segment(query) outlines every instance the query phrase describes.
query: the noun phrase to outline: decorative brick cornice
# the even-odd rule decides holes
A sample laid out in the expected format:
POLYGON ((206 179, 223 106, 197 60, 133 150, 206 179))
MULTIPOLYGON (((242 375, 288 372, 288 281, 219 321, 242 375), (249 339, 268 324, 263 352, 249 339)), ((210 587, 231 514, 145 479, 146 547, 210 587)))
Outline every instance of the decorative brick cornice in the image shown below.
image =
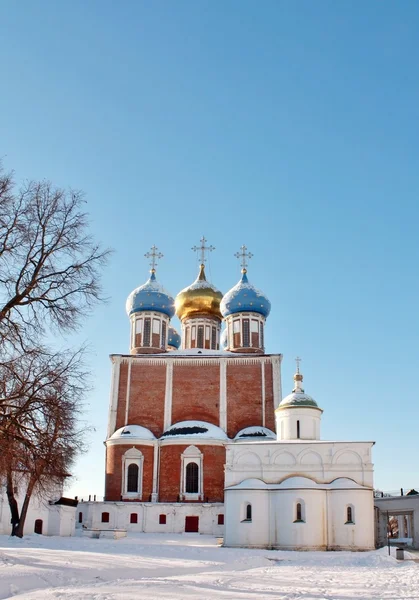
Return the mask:
POLYGON ((123 364, 140 364, 146 366, 164 366, 171 363, 177 366, 218 366, 222 360, 226 362, 227 366, 230 364, 236 365, 241 364, 279 364, 282 360, 282 355, 244 355, 232 356, 228 355, 196 356, 174 356, 169 353, 165 356, 141 355, 132 356, 128 355, 111 355, 110 359, 114 362, 120 362, 123 364))

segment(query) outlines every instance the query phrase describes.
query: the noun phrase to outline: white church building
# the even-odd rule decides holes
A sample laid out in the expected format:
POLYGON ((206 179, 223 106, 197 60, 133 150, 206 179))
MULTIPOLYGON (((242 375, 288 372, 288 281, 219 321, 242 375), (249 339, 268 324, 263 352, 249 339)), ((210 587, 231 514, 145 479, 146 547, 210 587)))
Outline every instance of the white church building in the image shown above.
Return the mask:
POLYGON ((346 442, 326 441, 320 440, 320 426, 322 411, 313 398, 305 394, 302 385, 303 377, 298 368, 294 377, 295 385, 293 392, 282 400, 276 410, 277 439, 264 441, 256 435, 254 442, 249 440, 227 444, 225 475, 225 524, 224 545, 231 547, 255 547, 300 550, 370 550, 375 548, 374 531, 373 466, 371 460, 371 450, 374 442, 346 442))

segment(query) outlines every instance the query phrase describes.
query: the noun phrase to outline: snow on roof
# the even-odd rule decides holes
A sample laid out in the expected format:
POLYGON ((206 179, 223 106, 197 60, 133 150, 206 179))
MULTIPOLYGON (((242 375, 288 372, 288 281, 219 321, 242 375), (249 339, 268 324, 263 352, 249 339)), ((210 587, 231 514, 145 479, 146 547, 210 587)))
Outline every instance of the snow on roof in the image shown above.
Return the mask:
POLYGON ((319 489, 323 490, 330 489, 371 489, 366 486, 363 486, 348 478, 339 478, 329 483, 318 483, 306 477, 301 476, 297 476, 286 479, 279 483, 266 483, 258 479, 247 479, 226 489, 276 489, 280 490, 293 489, 319 489))
POLYGON ((240 488, 246 489, 250 488, 255 489, 265 489, 269 486, 265 482, 259 479, 254 478, 250 478, 245 480, 234 486, 231 487, 233 488, 227 488, 230 489, 242 489, 240 488))
POLYGON ((228 440, 226 433, 219 427, 209 423, 201 421, 189 421, 179 422, 170 426, 163 434, 162 439, 169 439, 173 437, 177 438, 182 437, 203 438, 207 439, 228 440))
POLYGON ((276 434, 268 428, 260 426, 250 426, 252 427, 247 427, 238 432, 234 439, 235 440, 241 440, 250 438, 255 441, 268 440, 276 440, 276 434))
POLYGON ((137 425, 126 425, 113 433, 110 439, 123 439, 132 440, 133 438, 137 439, 148 440, 154 440, 156 439, 153 433, 148 429, 144 427, 137 425))

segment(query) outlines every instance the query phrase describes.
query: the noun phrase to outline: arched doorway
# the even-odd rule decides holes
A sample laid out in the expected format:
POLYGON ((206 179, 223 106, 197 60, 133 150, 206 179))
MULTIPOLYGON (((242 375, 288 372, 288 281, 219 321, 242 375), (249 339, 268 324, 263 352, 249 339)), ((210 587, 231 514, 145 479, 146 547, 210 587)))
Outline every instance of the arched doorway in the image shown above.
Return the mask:
POLYGON ((42 535, 43 526, 43 522, 42 519, 37 519, 36 521, 35 519, 34 529, 34 533, 42 535))

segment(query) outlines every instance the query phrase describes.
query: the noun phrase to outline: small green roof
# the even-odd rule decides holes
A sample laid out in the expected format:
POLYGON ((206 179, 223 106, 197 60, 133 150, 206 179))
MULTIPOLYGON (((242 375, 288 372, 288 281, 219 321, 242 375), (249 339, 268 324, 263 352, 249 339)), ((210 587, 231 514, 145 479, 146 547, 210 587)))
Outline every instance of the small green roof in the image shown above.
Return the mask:
POLYGON ((284 398, 279 405, 278 409, 293 407, 304 407, 319 408, 315 400, 311 397, 303 392, 293 392, 284 398))

